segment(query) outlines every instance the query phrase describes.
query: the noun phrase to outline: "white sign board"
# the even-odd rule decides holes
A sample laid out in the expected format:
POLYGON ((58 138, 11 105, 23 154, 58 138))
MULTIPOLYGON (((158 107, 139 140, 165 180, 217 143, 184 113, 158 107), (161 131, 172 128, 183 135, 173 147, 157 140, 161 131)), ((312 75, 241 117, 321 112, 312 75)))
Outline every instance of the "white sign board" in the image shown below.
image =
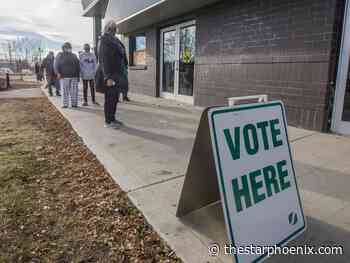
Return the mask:
MULTIPOLYGON (((232 246, 239 248, 251 246, 282 246, 303 232, 306 228, 304 216, 299 195, 287 132, 287 126, 283 104, 279 102, 271 102, 229 107, 220 107, 211 109, 208 113, 212 144, 221 196, 227 229, 232 246)), ((267 254, 252 254, 243 253, 234 255, 237 263, 260 262, 266 258, 267 254)))

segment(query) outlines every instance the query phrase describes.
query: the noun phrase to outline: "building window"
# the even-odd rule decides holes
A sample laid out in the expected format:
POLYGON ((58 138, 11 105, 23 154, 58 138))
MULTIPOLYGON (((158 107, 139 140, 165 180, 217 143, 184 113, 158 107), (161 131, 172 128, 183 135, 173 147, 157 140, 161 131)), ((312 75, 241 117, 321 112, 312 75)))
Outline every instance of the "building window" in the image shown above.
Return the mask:
POLYGON ((146 65, 146 37, 143 35, 135 35, 137 36, 132 36, 129 38, 130 44, 130 65, 133 66, 142 66, 146 65))

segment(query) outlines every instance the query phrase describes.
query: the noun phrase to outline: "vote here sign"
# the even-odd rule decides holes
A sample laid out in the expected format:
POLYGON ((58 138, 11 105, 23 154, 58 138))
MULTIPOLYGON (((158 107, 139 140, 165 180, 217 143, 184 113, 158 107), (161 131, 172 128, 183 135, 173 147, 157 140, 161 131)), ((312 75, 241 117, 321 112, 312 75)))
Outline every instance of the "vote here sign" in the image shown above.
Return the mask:
MULTIPOLYGON (((280 101, 260 104, 254 104, 230 107, 220 107, 211 109, 208 113, 212 144, 221 196, 225 217, 226 225, 232 245, 237 247, 252 246, 282 246, 305 230, 306 226, 296 180, 288 137, 284 106, 280 101)), ((268 256, 266 255, 243 254, 235 255, 237 263, 260 262, 268 256)))

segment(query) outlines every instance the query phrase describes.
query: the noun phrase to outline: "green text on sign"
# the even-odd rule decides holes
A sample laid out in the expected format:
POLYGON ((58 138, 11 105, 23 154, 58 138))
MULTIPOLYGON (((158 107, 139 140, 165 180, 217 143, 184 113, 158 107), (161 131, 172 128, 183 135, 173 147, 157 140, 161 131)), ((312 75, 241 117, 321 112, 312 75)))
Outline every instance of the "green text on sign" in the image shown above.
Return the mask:
MULTIPOLYGON (((232 188, 237 212, 239 212, 265 200, 266 199, 287 189, 291 186, 288 171, 285 167, 287 163, 287 160, 282 160, 273 165, 269 165, 260 169, 252 171, 239 177, 237 177, 232 180, 232 188)), ((255 155, 261 150, 267 151, 273 148, 283 146, 283 142, 280 137, 281 133, 279 119, 274 119, 267 121, 262 121, 254 124, 250 123, 245 125, 242 127, 239 126, 232 129, 224 129, 223 131, 227 146, 233 160, 239 160, 241 157, 241 151, 243 150, 249 155, 255 155), (257 139, 261 137, 261 141, 257 139), (259 132, 261 136, 258 136, 259 132)))

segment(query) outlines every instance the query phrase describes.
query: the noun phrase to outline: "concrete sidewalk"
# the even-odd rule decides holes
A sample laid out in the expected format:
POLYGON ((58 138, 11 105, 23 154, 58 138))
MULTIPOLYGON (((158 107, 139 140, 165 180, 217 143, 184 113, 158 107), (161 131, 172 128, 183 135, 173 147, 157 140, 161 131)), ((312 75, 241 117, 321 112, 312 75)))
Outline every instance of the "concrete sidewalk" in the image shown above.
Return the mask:
MULTIPOLYGON (((131 95, 132 102, 119 104, 118 115, 125 125, 119 131, 103 128, 103 98, 98 96, 101 106, 81 107, 77 109, 62 109, 60 101, 57 97, 48 97, 68 120, 87 145, 122 188, 126 191, 133 202, 143 213, 149 222, 185 262, 191 263, 212 262, 233 262, 232 258, 221 255, 215 258, 208 256, 207 246, 212 243, 227 243, 225 226, 220 203, 218 203, 194 212, 180 220, 175 215, 177 205, 201 112, 201 109, 185 105, 172 101, 136 95, 131 95)), ((349 138, 303 130, 290 127, 289 132, 292 145, 297 175, 308 226, 307 232, 290 244, 303 245, 342 245, 345 253, 341 256, 300 255, 296 256, 273 256, 266 262, 350 262, 350 142, 349 138)))
POLYGON ((12 89, 4 90, 0 91, 0 99, 27 98, 32 98, 43 97, 44 95, 40 89, 38 88, 29 88, 27 89, 12 89))

